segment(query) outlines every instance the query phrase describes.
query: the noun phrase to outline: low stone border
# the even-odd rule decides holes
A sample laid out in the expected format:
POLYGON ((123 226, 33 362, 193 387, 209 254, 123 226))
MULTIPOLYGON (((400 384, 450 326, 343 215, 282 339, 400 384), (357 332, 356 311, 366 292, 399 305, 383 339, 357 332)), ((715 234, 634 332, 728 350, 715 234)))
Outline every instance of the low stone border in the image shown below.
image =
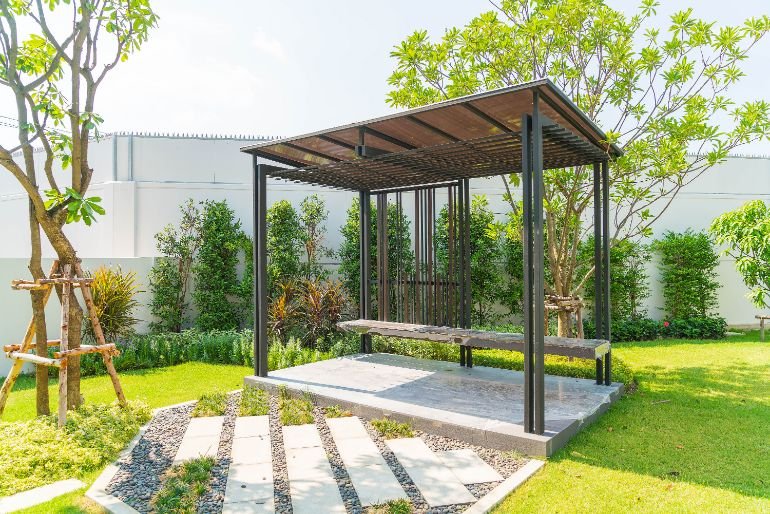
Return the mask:
POLYGON ((62 480, 4 497, 0 498, 0 514, 8 513, 23 509, 29 508, 54 499, 60 496, 77 490, 83 488, 86 484, 77 479, 62 480))
POLYGON ((473 505, 466 510, 464 514, 485 514, 489 512, 498 505, 510 494, 523 484, 527 480, 541 469, 545 465, 544 461, 532 459, 528 462, 473 505))

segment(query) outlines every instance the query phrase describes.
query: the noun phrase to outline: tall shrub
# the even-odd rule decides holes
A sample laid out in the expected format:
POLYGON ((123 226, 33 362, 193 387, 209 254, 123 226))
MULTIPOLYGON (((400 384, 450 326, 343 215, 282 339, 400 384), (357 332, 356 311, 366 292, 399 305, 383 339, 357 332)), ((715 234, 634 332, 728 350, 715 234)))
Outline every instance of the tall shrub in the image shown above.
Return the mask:
POLYGON ((303 242, 303 233, 298 214, 289 201, 281 200, 272 205, 267 212, 267 239, 266 243, 269 260, 268 265, 268 287, 273 297, 278 290, 281 282, 299 278, 301 269, 300 255, 303 242))
MULTIPOLYGON (((114 269, 101 265, 93 274, 91 288, 95 310, 105 338, 107 342, 115 342, 132 334, 138 319, 134 316, 138 303, 135 297, 139 290, 135 272, 123 272, 120 268, 114 269)), ((83 332, 85 337, 93 341, 95 338, 90 320, 86 319, 83 324, 83 332)))
POLYGON ((717 275, 716 268, 719 261, 719 257, 709 236, 703 232, 697 232, 690 229, 682 233, 667 231, 662 238, 653 244, 660 256, 660 269, 664 298, 664 308, 666 317, 673 319, 684 319, 696 317, 704 317, 712 315, 717 306, 717 294, 720 286, 716 279, 717 275))
POLYGON ((163 256, 156 260, 149 274, 149 282, 152 295, 150 310, 154 318, 150 325, 152 332, 180 332, 187 321, 187 295, 190 282, 193 261, 201 242, 202 217, 200 210, 191 198, 180 206, 181 217, 178 228, 169 223, 160 233, 155 235, 157 251, 163 256))
MULTIPOLYGON (((340 261, 339 274, 348 297, 358 305, 360 298, 359 286, 360 274, 360 230, 359 225, 360 207, 358 199, 354 199, 347 213, 346 223, 340 229, 342 240, 338 252, 340 261)), ((397 269, 394 263, 403 262, 403 272, 408 274, 414 271, 414 254, 411 246, 410 227, 410 221, 404 213, 399 214, 395 204, 388 204, 388 231, 387 238, 388 242, 389 278, 396 279, 397 269)), ((376 229, 376 215, 377 211, 374 203, 370 205, 371 211, 370 243, 371 251, 370 260, 371 264, 370 277, 376 277, 376 258, 377 252, 376 229)), ((372 297, 376 299, 376 287, 372 284, 372 297)), ((390 302, 394 307, 396 303, 390 302)), ((376 310, 376 305, 372 307, 376 310)))
POLYGON ((195 279, 193 297, 198 313, 195 326, 202 330, 224 330, 238 328, 240 323, 238 265, 243 236, 240 221, 236 220, 233 210, 229 208, 226 201, 204 201, 203 206, 200 247, 193 268, 195 279))
POLYGON ((324 278, 329 273, 324 271, 320 258, 333 256, 333 251, 324 246, 324 238, 326 231, 326 223, 329 212, 326 208, 326 203, 320 196, 314 194, 302 199, 300 217, 302 229, 302 241, 305 251, 305 261, 303 265, 305 278, 310 279, 324 278))
MULTIPOLYGON (((470 235, 472 307, 472 323, 482 325, 493 323, 498 317, 495 313, 494 308, 500 296, 504 281, 501 267, 502 255, 499 233, 495 228, 495 219, 486 195, 474 195, 471 202, 470 235)), ((436 226, 435 248, 440 265, 446 269, 448 241, 448 210, 445 205, 439 213, 436 226)))
MULTIPOLYGON (((644 300, 648 298, 650 294, 649 280, 646 265, 651 259, 650 247, 638 241, 620 240, 614 243, 610 250, 610 292, 611 314, 612 320, 623 321, 645 317, 648 313, 643 306, 644 300)), ((591 235, 581 246, 581 264, 578 269, 583 273, 594 264, 594 239, 591 235)), ((594 274, 590 274, 585 284, 583 296, 588 306, 593 305, 594 297, 594 274)))

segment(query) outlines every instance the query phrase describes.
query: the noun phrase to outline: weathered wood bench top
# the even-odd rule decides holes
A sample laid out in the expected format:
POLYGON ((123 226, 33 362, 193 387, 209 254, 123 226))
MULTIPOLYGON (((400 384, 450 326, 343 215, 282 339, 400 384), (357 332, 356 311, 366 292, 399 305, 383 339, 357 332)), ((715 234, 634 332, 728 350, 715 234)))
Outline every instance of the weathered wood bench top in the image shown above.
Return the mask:
MULTIPOLYGON (((495 332, 442 326, 422 325, 383 321, 360 319, 338 323, 338 327, 343 330, 363 334, 375 334, 383 336, 452 343, 473 347, 482 348, 501 349, 524 352, 524 334, 495 332)), ((611 346, 609 341, 598 339, 580 339, 551 336, 544 336, 545 354, 592 359, 599 359, 609 353, 611 346)))
POLYGON ((766 320, 770 319, 770 314, 766 314, 762 315, 755 315, 755 318, 758 319, 762 320, 766 320))

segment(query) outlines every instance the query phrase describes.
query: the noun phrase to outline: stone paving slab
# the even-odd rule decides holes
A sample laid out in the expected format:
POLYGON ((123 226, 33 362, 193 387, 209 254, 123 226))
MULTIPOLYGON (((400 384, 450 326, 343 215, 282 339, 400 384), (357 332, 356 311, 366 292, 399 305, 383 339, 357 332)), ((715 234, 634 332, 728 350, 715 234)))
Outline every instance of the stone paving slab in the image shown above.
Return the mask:
POLYGON ((463 484, 472 484, 501 481, 503 478, 499 473, 482 459, 471 449, 452 450, 435 452, 440 461, 452 471, 463 484))
POLYGON ((456 504, 475 503, 476 499, 468 490, 452 470, 443 464, 432 450, 419 438, 403 438, 386 441, 387 446, 391 449, 427 502, 432 507, 456 504))
POLYGON ((316 425, 309 425, 291 426, 283 427, 284 444, 292 505, 294 514, 315 513, 345 513, 346 509, 344 504, 326 452, 323 446, 316 425))
POLYGON ((342 460, 363 506, 369 506, 401 498, 408 499, 408 497, 373 441, 370 437, 360 419, 356 417, 327 419, 327 423, 342 460))
POLYGON ((320 447, 322 444, 317 428, 314 424, 305 424, 307 425, 284 426, 282 428, 284 440, 284 447, 288 449, 312 447, 320 447))
POLYGON ((259 501, 263 502, 273 498, 273 481, 272 462, 268 461, 260 464, 239 464, 231 465, 229 469, 224 501, 226 504, 253 501, 259 501))
POLYGON ((82 481, 75 479, 67 479, 42 486, 6 497, 0 498, 0 513, 8 513, 27 508, 49 501, 57 497, 79 489, 86 486, 82 481))
POLYGON ((216 457, 218 450, 220 437, 224 420, 224 416, 192 418, 184 435, 173 462, 176 465, 187 460, 202 457, 216 457))
POLYGON ((231 453, 231 465, 240 464, 257 464, 267 462, 271 462, 271 445, 268 416, 256 416, 252 417, 242 417, 236 418, 233 442, 231 453))
POLYGON ((275 512, 274 503, 274 499, 270 498, 269 500, 263 502, 257 501, 253 501, 225 504, 223 505, 222 514, 272 514, 275 512))

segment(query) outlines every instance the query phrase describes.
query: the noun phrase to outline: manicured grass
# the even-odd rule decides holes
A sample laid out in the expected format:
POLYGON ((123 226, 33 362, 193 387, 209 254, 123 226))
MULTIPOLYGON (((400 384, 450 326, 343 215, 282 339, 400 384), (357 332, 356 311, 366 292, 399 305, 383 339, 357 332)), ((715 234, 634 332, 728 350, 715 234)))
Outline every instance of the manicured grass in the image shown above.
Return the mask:
POLYGON ((571 443, 548 462, 543 470, 503 503, 496 512, 770 512, 770 342, 760 343, 756 332, 715 342, 703 341, 673 340, 620 344, 614 345, 614 351, 634 372, 639 387, 624 396, 599 421, 576 436, 571 443))
POLYGON ((409 424, 400 422, 387 418, 380 419, 376 419, 371 421, 372 426, 386 439, 405 438, 409 438, 414 436, 413 429, 409 424))
MULTIPOLYGON (((253 374, 253 369, 246 366, 209 364, 203 363, 187 363, 176 366, 124 372, 119 373, 122 386, 128 399, 144 401, 151 409, 197 399, 203 394, 215 389, 229 391, 243 387, 243 376, 253 374)), ((10 397, 2 419, 8 421, 30 419, 35 416, 35 400, 34 377, 22 376, 18 380, 10 397)), ((109 377, 105 375, 82 378, 81 391, 87 403, 110 403, 116 398, 109 377)), ((49 387, 51 405, 54 410, 57 394, 56 380, 51 380, 49 387)))

